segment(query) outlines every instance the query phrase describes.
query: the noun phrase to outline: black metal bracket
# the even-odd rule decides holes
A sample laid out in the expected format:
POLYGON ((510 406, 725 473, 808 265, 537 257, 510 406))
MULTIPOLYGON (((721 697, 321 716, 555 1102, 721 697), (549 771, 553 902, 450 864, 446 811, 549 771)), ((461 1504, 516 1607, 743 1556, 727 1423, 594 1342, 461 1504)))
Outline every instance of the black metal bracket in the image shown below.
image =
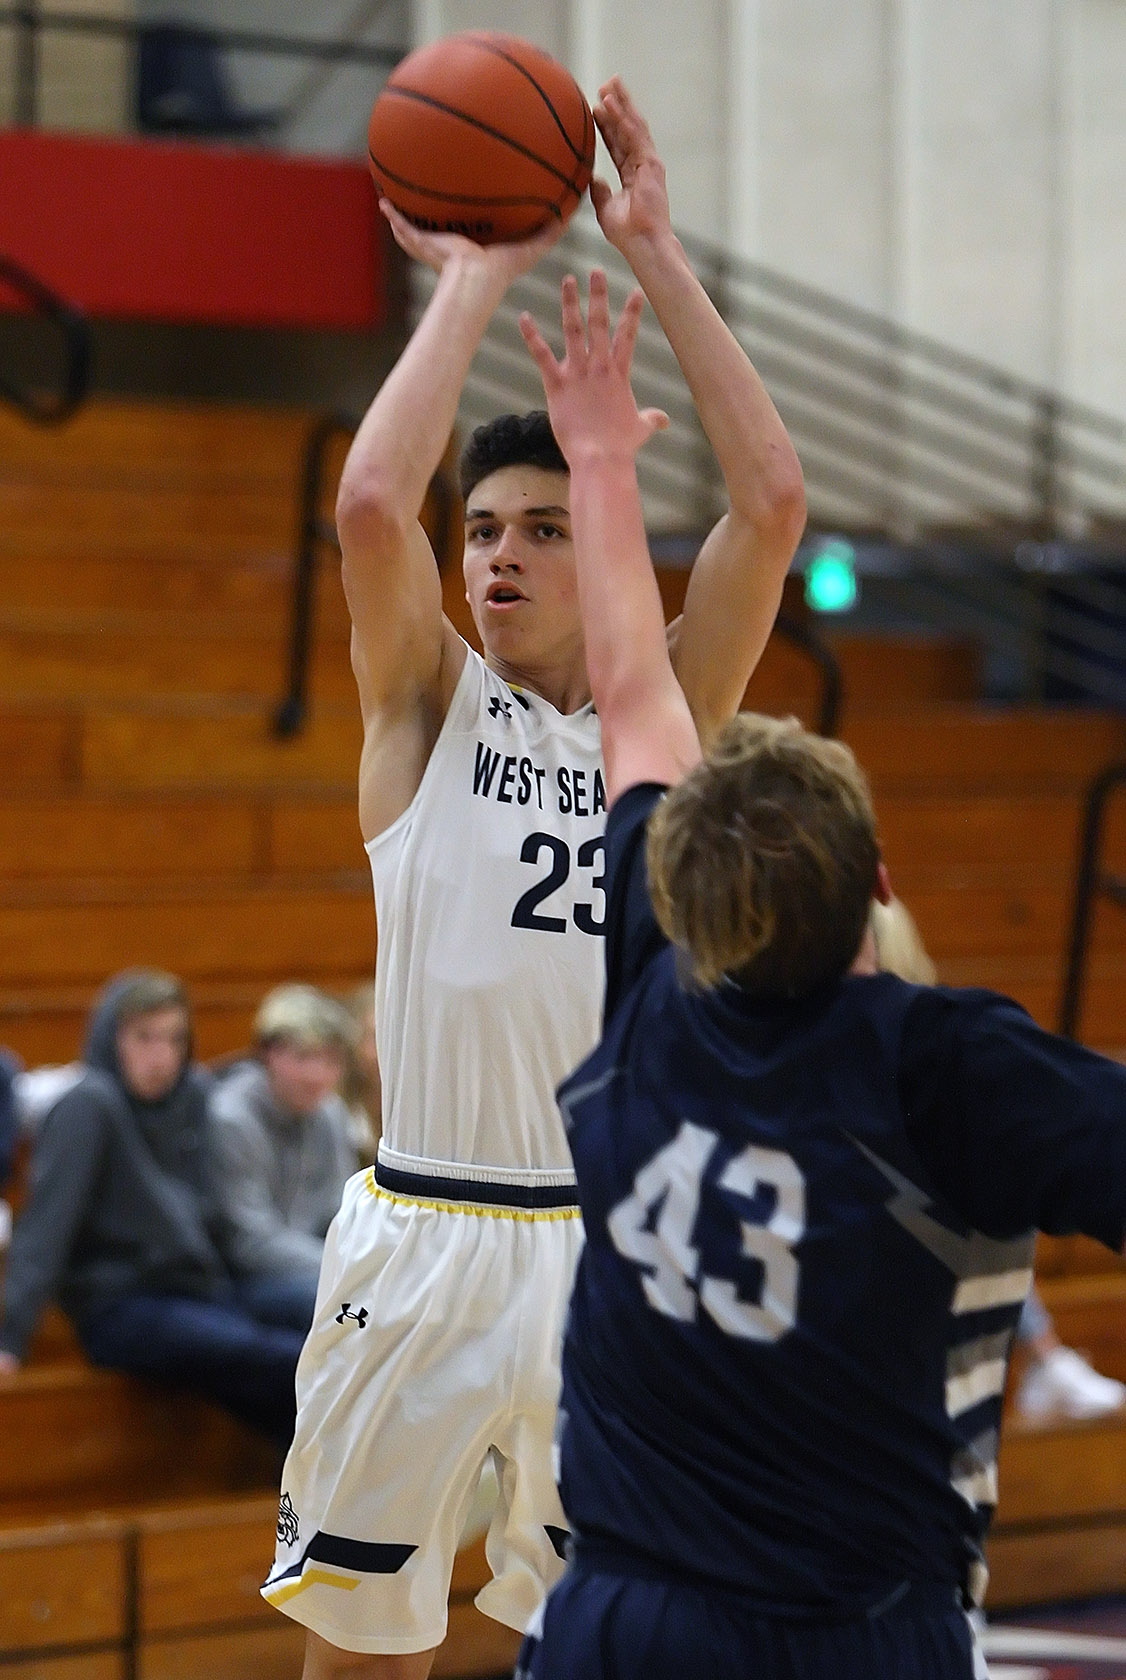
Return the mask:
POLYGON ((84 400, 89 386, 91 359, 91 342, 88 322, 82 311, 62 298, 37 277, 11 258, 0 255, 0 282, 12 290, 38 314, 52 322, 61 334, 65 363, 58 391, 48 394, 18 387, 7 377, 0 373, 0 399, 9 402, 34 423, 48 425, 60 423, 74 413, 84 400))
POLYGON ((308 670, 313 628, 314 586, 318 551, 323 544, 340 551, 334 522, 323 519, 319 510, 324 490, 325 465, 328 448, 338 437, 353 437, 359 421, 343 412, 329 412, 315 419, 306 439, 299 490, 298 520, 293 571, 286 690, 274 714, 273 733, 280 739, 290 739, 300 732, 306 720, 308 707, 308 670))
POLYGON ((1091 782, 1085 799, 1069 937, 1067 963, 1060 1010, 1058 1032, 1065 1037, 1075 1038, 1085 979, 1094 899, 1100 896, 1126 910, 1126 878, 1101 870, 1100 861, 1107 808, 1114 793, 1126 784, 1126 761, 1106 766, 1091 782))
POLYGON ((780 612, 775 623, 775 631, 795 646, 817 667, 822 682, 815 727, 817 734, 831 738, 837 734, 843 703, 843 677, 839 661, 829 644, 807 625, 785 612, 780 612))

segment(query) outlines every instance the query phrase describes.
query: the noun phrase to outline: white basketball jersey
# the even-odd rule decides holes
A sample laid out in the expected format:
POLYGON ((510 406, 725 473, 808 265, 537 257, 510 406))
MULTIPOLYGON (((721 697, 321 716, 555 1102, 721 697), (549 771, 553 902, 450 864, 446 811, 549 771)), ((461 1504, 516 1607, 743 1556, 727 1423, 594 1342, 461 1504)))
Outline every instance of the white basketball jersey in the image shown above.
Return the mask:
POLYGON ((471 649, 418 790, 406 813, 368 845, 377 911, 376 1032, 383 1075, 383 1154, 521 1173, 570 1173, 571 1162, 554 1088, 592 1048, 598 1038, 604 981, 603 965, 605 796, 598 721, 591 705, 565 716, 540 697, 508 687, 471 649))

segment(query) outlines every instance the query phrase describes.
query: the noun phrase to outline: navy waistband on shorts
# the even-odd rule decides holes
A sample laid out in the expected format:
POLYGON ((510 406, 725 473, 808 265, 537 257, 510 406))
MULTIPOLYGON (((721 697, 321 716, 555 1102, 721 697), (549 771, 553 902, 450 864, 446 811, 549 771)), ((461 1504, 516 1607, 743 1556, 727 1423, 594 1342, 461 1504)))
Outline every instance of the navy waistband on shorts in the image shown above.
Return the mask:
POLYGON ((688 1574, 679 1566, 650 1557, 614 1541, 576 1534, 571 1537, 571 1558, 574 1569, 654 1581, 672 1587, 683 1586, 715 1595, 739 1607, 744 1614, 795 1623, 826 1623, 877 1620, 888 1614, 905 1614, 925 1617, 962 1609, 967 1602, 963 1590, 951 1582, 888 1580, 869 1594, 855 1600, 796 1606, 699 1575, 688 1574))
POLYGON ((420 1198, 475 1205, 541 1210, 573 1209, 578 1207, 576 1187, 573 1181, 561 1184, 534 1185, 440 1176, 406 1171, 389 1166, 377 1157, 373 1170, 375 1183, 387 1191, 420 1198))

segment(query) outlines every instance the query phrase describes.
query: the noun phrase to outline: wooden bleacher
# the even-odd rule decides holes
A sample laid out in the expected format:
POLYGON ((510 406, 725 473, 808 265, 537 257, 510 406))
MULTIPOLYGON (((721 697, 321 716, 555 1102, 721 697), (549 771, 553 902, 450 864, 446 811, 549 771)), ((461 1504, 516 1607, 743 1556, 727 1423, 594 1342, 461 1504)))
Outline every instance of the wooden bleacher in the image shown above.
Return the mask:
MULTIPOLYGON (((347 652, 347 613, 333 566, 320 578, 314 724, 303 739, 279 745, 268 729, 284 668, 295 484, 307 416, 292 412, 161 408, 110 402, 93 405, 61 432, 44 434, 0 418, 0 1033, 32 1065, 75 1055, 92 995, 108 974, 130 963, 157 963, 184 975, 194 992, 200 1053, 211 1057, 242 1047, 264 990, 287 977, 344 989, 370 976, 375 938, 370 886, 356 819, 357 711, 347 652)), ((292 1680, 300 1671, 303 1633, 257 1595, 273 1552, 277 1469, 262 1442, 211 1406, 85 1366, 61 1315, 48 1313, 27 1368, 0 1392, 0 1670, 14 1680, 292 1680)), ((451 1596, 450 1634, 434 1670, 443 1676, 491 1674, 511 1667, 517 1639, 475 1611, 471 1598, 488 1575, 480 1542, 460 1554, 451 1596)))
MULTIPOLYGON (((361 732, 348 661, 347 620, 336 567, 326 562, 318 579, 311 723, 295 741, 274 740, 269 723, 282 680, 296 475, 307 417, 295 411, 169 407, 103 400, 57 432, 38 432, 0 415, 0 1033, 31 1065, 74 1056, 92 994, 109 973, 132 963, 159 964, 185 975, 196 1003, 199 1052, 209 1058, 240 1048, 266 987, 294 977, 342 990, 371 975, 374 926, 354 797, 361 732)), ((14 1467, 0 1477, 0 1664, 12 1680, 287 1680, 299 1671, 300 1634, 256 1597, 270 1554, 275 1497, 260 1445, 210 1410, 83 1367, 58 1322, 48 1324, 34 1365, 0 1394, 0 1433, 14 1467)), ((1126 722, 1099 714, 978 707, 973 649, 955 641, 888 642, 842 638, 847 735, 872 778, 892 875, 947 980, 1008 990, 1051 1026, 1060 989, 1062 940, 1083 782, 1109 758, 1126 756, 1126 722)), ((1120 1424, 1007 1436, 995 1560, 995 1602, 1015 1603, 1062 1583, 1075 1591, 1126 1585, 1126 1434, 1120 1424)), ((1067 1244, 1044 1248, 1042 1287, 1066 1340, 1093 1351, 1101 1368, 1126 1378, 1125 1274, 1109 1257, 1067 1244)), ((461 1558, 440 1674, 489 1674, 511 1662, 514 1641, 471 1609, 470 1596, 485 1569, 479 1546, 461 1558)), ((1111 1051, 1125 1043, 1126 919, 1106 915, 1097 928, 1084 1030, 1088 1041, 1111 1051)), ((748 704, 813 718, 816 680, 798 654, 775 640, 749 688, 748 704)), ((446 610, 466 627, 457 565, 446 568, 446 610)), ((684 573, 661 577, 670 613, 683 595, 684 573)), ((1126 865, 1126 815, 1116 815, 1111 850, 1126 865)))

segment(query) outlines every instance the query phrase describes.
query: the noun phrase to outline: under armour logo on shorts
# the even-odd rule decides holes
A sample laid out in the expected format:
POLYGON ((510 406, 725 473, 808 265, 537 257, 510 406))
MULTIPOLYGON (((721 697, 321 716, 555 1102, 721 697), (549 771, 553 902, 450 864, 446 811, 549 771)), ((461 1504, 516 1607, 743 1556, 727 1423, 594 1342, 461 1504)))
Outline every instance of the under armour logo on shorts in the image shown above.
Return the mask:
POLYGON ((342 1324, 349 1319, 355 1321, 361 1329, 365 1326, 368 1316, 368 1309, 362 1307, 356 1312, 351 1311, 351 1303, 346 1302, 341 1305, 341 1310, 335 1320, 338 1324, 342 1324))
POLYGON ((288 1492, 282 1492, 277 1521, 277 1538, 280 1543, 291 1545, 297 1541, 299 1530, 299 1521, 288 1492))
POLYGON ((510 719, 512 714, 511 704, 494 696, 490 701, 488 709, 489 715, 495 718, 503 715, 506 721, 510 719))

